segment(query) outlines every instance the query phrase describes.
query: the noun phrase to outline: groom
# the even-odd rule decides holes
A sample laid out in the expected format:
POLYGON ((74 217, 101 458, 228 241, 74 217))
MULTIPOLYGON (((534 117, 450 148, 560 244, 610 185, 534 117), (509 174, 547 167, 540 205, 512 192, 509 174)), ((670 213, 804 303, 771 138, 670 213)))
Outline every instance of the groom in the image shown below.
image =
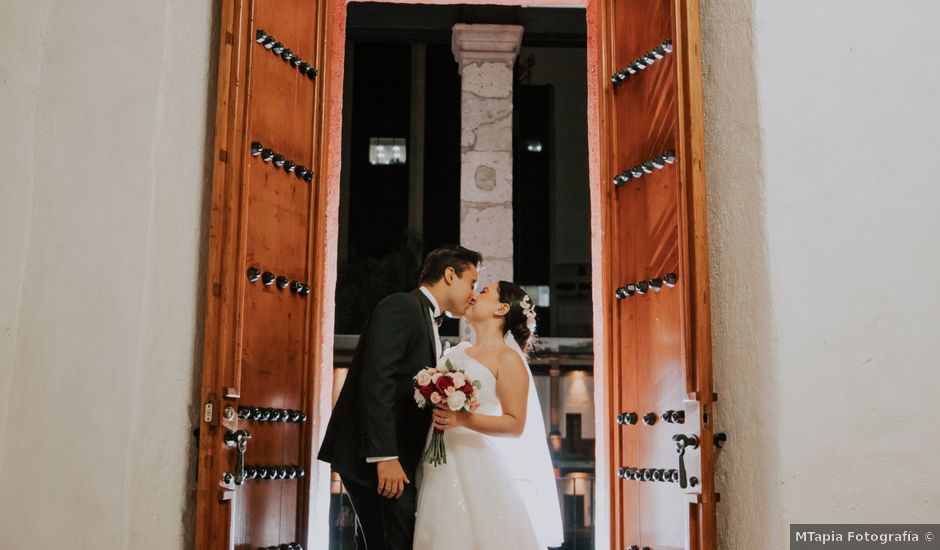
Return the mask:
POLYGON ((445 311, 456 317, 462 316, 473 298, 481 254, 459 246, 443 246, 427 255, 420 277, 420 287, 410 292, 390 295, 377 305, 361 336, 346 379, 331 416, 318 458, 331 464, 341 477, 357 517, 356 539, 359 550, 411 550, 413 540, 416 506, 416 491, 413 483, 431 421, 431 411, 419 409, 414 400, 413 378, 419 370, 437 364, 442 352, 437 322, 445 311))

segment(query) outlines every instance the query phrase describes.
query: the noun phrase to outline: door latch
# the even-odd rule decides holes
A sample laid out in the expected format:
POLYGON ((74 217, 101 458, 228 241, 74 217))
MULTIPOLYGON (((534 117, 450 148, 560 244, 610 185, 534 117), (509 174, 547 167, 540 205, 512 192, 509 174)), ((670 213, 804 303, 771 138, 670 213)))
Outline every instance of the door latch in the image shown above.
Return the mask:
POLYGON ((679 484, 680 488, 685 489, 689 486, 689 481, 687 475, 684 458, 685 451, 689 448, 694 449, 699 447, 699 440, 698 436, 693 434, 687 436, 683 434, 675 434, 672 438, 677 446, 677 451, 679 462, 679 484))
POLYGON ((250 432, 241 429, 235 431, 227 430, 224 439, 227 446, 235 448, 237 452, 234 479, 235 485, 241 485, 245 479, 245 465, 244 456, 247 449, 248 441, 251 437, 250 432))

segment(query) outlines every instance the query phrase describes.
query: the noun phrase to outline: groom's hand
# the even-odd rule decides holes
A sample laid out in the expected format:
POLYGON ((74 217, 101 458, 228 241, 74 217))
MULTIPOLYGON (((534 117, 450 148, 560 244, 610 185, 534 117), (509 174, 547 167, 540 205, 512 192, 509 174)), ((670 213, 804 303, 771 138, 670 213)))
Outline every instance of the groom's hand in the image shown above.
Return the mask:
POLYGON ((397 459, 383 461, 376 463, 377 470, 378 482, 377 493, 386 498, 398 498, 402 495, 405 484, 411 483, 397 459))

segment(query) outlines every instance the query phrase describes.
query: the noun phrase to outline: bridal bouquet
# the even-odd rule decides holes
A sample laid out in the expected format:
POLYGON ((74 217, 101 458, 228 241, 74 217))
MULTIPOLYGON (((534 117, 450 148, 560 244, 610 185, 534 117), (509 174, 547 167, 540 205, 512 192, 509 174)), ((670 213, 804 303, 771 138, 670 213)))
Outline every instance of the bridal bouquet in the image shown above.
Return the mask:
MULTIPOLYGON (((468 376, 448 358, 443 365, 423 369, 414 377, 415 401, 420 408, 437 407, 446 408, 452 411, 472 411, 479 407, 477 393, 480 383, 473 380, 468 376)), ((427 462, 435 466, 446 463, 446 451, 442 431, 435 429, 424 457, 427 462)))

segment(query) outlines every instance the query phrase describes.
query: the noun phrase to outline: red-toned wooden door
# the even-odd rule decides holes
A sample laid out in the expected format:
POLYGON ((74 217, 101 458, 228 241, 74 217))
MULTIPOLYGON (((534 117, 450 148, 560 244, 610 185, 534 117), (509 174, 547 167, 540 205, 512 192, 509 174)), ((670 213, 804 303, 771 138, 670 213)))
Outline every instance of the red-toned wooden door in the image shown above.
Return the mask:
POLYGON ((314 278, 318 265, 317 250, 322 246, 323 192, 319 176, 324 76, 318 71, 324 52, 325 1, 228 0, 222 3, 212 196, 197 490, 197 549, 254 548, 285 545, 293 550, 308 545, 308 504, 311 496, 313 429, 317 382, 314 364, 319 313, 314 278))
POLYGON ((604 288, 606 317, 609 321, 607 363, 610 367, 610 429, 607 434, 610 464, 611 540, 614 549, 711 549, 715 547, 714 457, 708 290, 708 279, 698 0, 601 0, 597 19, 601 53, 601 172, 604 178, 603 209, 609 233, 603 240, 609 289, 604 288))

